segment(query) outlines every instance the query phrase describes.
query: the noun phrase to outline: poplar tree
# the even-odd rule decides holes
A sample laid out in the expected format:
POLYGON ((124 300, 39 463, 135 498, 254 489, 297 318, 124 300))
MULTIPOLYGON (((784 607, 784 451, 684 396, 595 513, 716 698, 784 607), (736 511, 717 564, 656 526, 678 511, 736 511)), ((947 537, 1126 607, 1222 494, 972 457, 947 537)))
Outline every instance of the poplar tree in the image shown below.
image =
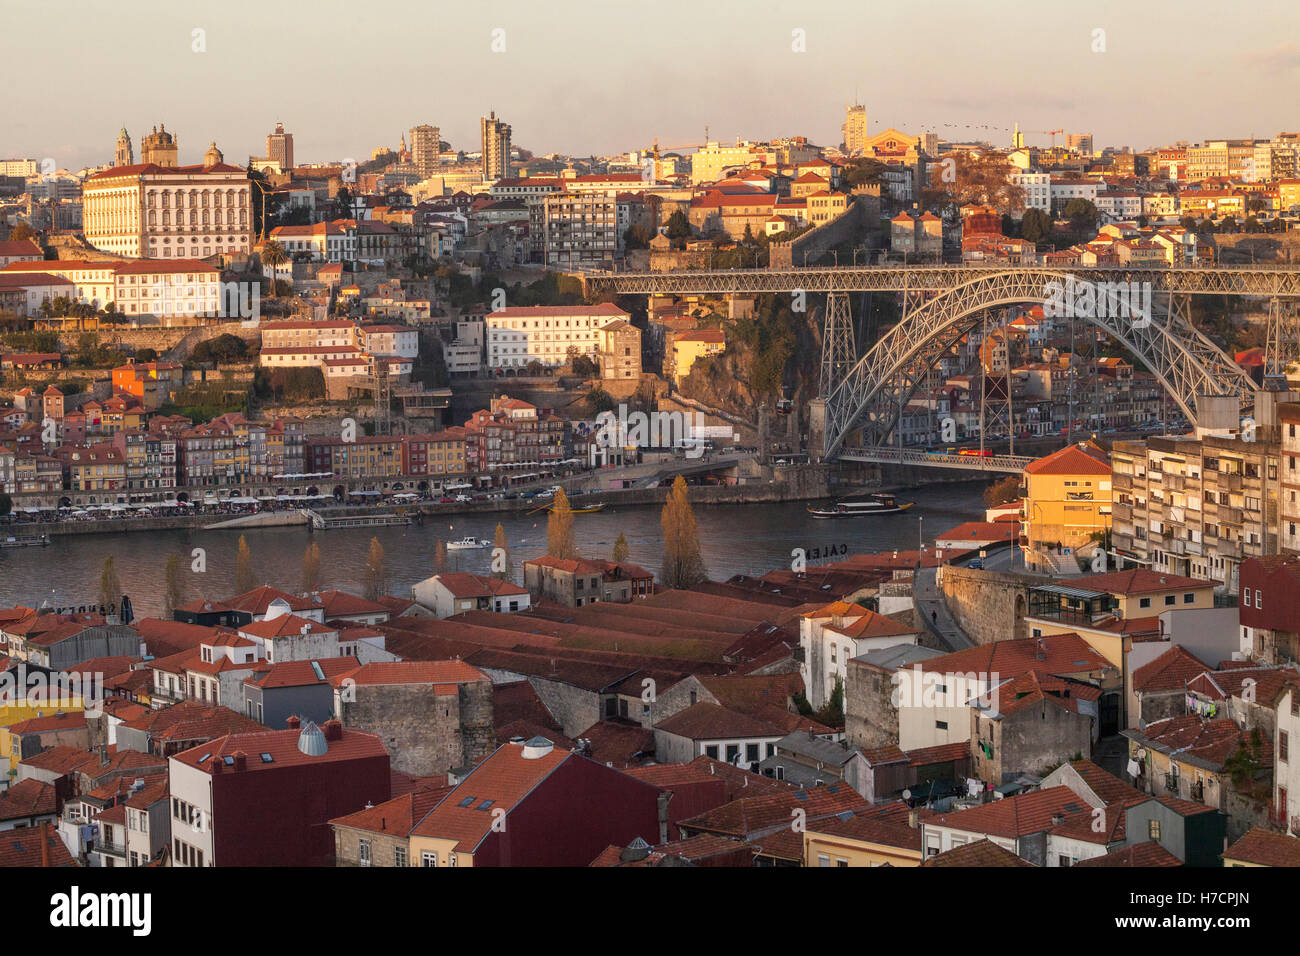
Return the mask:
POLYGON ((168 556, 165 572, 164 593, 164 606, 167 619, 171 619, 176 609, 184 603, 184 586, 182 576, 182 560, 179 554, 173 553, 168 556))
POLYGON ((574 517, 566 494, 562 488, 556 491, 554 502, 549 514, 547 529, 548 555, 559 559, 579 559, 580 555, 574 539, 573 525, 574 517))
POLYGON ((498 523, 495 530, 494 536, 492 557, 493 577, 513 583, 513 567, 508 540, 502 524, 498 523))
POLYGON ((372 537, 365 567, 364 576, 365 598, 373 601, 384 595, 387 590, 387 581, 384 563, 384 551, 377 537, 372 537))
POLYGON ((317 543, 314 541, 309 544, 304 553, 302 564, 302 593, 312 593, 318 591, 323 583, 322 574, 322 561, 320 549, 317 543))
POLYGON ((106 606, 115 604, 122 598, 122 587, 116 571, 115 560, 111 555, 105 561, 101 575, 99 597, 99 604, 106 606))
POLYGON ((251 552, 243 535, 241 535, 238 542, 235 572, 235 589, 237 594, 242 594, 252 590, 256 586, 252 563, 251 552))
POLYGON ((617 564, 625 562, 629 554, 629 548, 624 535, 621 531, 613 547, 613 551, 612 560, 617 564))
POLYGON ((686 483, 680 474, 675 480, 662 512, 661 525, 664 548, 663 566, 661 576, 664 587, 686 589, 707 578, 707 572, 702 561, 696 520, 688 499, 686 483))

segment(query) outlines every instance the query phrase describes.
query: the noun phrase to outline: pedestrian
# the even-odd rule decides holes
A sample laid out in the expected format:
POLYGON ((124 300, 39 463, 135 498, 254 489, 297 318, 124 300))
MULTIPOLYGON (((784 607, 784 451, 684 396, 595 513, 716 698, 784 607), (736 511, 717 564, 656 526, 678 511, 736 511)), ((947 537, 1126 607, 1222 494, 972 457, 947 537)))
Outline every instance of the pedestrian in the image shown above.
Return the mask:
POLYGON ((937 610, 932 610, 931 616, 932 618, 932 624, 937 625, 937 610))

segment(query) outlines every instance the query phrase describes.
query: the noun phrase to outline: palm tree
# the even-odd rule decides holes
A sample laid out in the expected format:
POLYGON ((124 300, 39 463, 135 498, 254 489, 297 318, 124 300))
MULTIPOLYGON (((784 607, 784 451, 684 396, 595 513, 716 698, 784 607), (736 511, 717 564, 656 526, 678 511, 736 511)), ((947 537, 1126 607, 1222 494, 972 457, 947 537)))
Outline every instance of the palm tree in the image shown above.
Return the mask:
POLYGON ((262 245, 261 259, 264 266, 268 266, 272 269, 271 290, 271 297, 278 296, 278 271, 280 267, 289 261, 289 257, 283 246, 277 240, 268 240, 262 245))

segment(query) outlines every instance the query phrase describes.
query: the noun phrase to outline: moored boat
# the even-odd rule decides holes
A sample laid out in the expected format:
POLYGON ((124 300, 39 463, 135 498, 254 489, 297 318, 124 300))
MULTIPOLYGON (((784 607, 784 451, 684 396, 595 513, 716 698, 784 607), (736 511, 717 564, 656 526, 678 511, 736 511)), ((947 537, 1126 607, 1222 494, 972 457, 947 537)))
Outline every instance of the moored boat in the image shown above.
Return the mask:
POLYGON ((486 539, 480 539, 468 536, 457 541, 448 542, 446 545, 447 550, 465 550, 486 548, 491 546, 492 542, 486 539))
POLYGON ((834 518, 859 517, 904 512, 913 506, 914 502, 898 502, 891 494, 873 494, 861 498, 840 500, 827 507, 807 507, 809 515, 818 518, 834 518))

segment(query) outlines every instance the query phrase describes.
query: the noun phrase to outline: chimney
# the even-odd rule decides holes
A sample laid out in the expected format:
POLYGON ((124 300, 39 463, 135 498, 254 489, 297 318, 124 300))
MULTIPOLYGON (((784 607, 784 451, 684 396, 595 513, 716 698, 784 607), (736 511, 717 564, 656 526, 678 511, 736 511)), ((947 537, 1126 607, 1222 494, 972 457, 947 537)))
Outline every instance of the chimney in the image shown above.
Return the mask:
POLYGON ((41 858, 41 867, 46 868, 50 867, 49 845, 50 838, 49 833, 49 825, 48 821, 43 820, 40 825, 40 835, 39 839, 41 858))
POLYGON ((296 730, 301 728, 301 720, 297 715, 292 715, 286 719, 287 728, 296 730))
POLYGON ((242 750, 237 750, 232 754, 234 761, 234 769, 238 771, 246 770, 246 755, 242 750))
POLYGON ((99 760, 100 766, 107 766, 109 762, 106 745, 100 745, 98 749, 99 751, 99 760))
POLYGON ((1052 822, 1054 826, 1059 826, 1065 822, 1065 816, 1062 814, 1056 813, 1052 815, 1052 822))
POLYGON ((342 733, 343 727, 340 721, 332 718, 324 722, 321 726, 321 728, 327 741, 337 741, 342 739, 342 733))
POLYGON ((219 757, 214 757, 209 761, 210 774, 215 775, 221 773, 223 766, 223 760, 219 757))
POLYGON ((1040 638, 1037 642, 1036 649, 1036 659, 1039 661, 1044 661, 1046 656, 1046 646, 1044 641, 1040 638))
POLYGON ((915 829, 919 827, 919 811, 914 808, 908 810, 908 824, 909 828, 915 829))

